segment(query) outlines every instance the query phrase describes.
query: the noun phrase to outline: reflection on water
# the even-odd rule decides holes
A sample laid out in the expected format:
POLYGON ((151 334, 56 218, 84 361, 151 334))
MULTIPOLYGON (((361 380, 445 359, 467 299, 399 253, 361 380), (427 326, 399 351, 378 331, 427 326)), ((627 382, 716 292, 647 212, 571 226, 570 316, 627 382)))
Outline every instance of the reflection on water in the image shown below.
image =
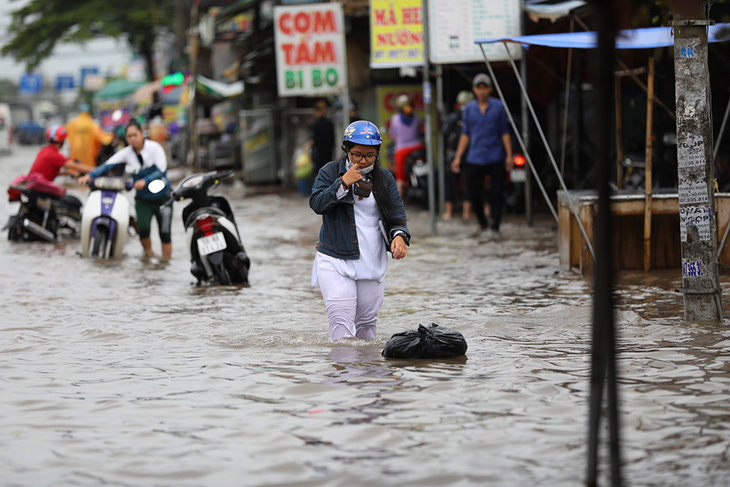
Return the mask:
MULTIPOLYGON (((582 485, 585 468, 591 307, 589 282, 558 269, 555 229, 546 221, 531 229, 514 220, 505 222, 501 239, 470 239, 471 228, 456 222, 439 225, 439 236, 428 237, 428 215, 409 213, 414 240, 407 260, 389 263, 386 296, 375 341, 329 344, 326 315, 319 292, 308 284, 319 221, 302 197, 270 195, 247 198, 230 195, 252 265, 249 286, 196 287, 189 268, 178 203, 173 231, 173 260, 144 259, 137 239, 129 239, 121 262, 93 261, 76 256, 77 242, 14 244, 0 239, 0 414, 0 466, 4 485, 133 485, 216 486, 271 485, 363 486, 382 485, 468 486, 582 485), (433 322, 461 332, 469 343, 468 357, 439 360, 394 360, 381 357, 381 349, 392 334, 433 322)), ((627 485, 729 485, 730 334, 727 321, 720 326, 684 324, 681 319, 680 278, 670 273, 620 274, 617 292, 623 453, 627 485)))

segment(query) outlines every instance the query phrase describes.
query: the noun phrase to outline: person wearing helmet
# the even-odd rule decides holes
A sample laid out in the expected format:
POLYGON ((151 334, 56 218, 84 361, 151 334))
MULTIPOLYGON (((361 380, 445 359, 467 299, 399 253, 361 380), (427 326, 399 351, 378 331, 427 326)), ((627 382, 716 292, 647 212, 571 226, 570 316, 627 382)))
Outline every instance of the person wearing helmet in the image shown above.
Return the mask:
POLYGON ((512 153, 511 136, 506 111, 502 102, 490 96, 493 90, 491 78, 484 73, 479 73, 472 80, 473 91, 477 99, 465 105, 463 116, 463 128, 455 155, 451 164, 452 170, 457 173, 464 169, 464 176, 466 197, 470 199, 481 230, 489 228, 489 221, 485 215, 483 195, 485 176, 490 175, 489 204, 492 231, 499 233, 503 206, 506 175, 512 165, 512 153))
POLYGON ((395 175, 397 186, 402 196, 403 190, 407 187, 406 160, 409 154, 416 150, 423 150, 425 147, 421 139, 422 133, 422 123, 420 118, 413 111, 413 103, 410 97, 406 94, 402 94, 396 98, 396 106, 399 112, 392 116, 389 124, 388 135, 393 142, 395 151, 394 155, 395 175))
POLYGON ((52 183, 56 177, 62 174, 67 174, 77 177, 93 170, 94 166, 89 166, 65 157, 60 151, 67 137, 67 133, 64 127, 59 124, 54 124, 46 131, 46 138, 49 143, 40 150, 30 170, 29 174, 37 174, 47 181, 52 183))
POLYGON ((91 116, 91 108, 85 104, 80 106, 80 113, 66 124, 66 129, 68 133, 68 139, 70 147, 70 157, 88 166, 97 166, 97 158, 101 150, 101 145, 108 145, 114 140, 114 135, 110 133, 105 132, 91 116))
POLYGON ((388 251, 397 260, 404 258, 410 241, 410 233, 406 225, 405 209, 392 174, 379 164, 379 155, 382 139, 377 127, 369 121, 361 120, 351 123, 345 130, 342 141, 343 158, 327 163, 319 172, 314 183, 309 203, 313 211, 323 217, 312 274, 312 285, 320 288, 325 303, 329 321, 330 341, 336 341, 344 338, 375 339, 377 314, 383 302, 388 251))
MULTIPOLYGON (((450 162, 454 158, 457 148, 463 125, 462 120, 462 115, 464 106, 474 99, 474 95, 469 91, 463 90, 457 96, 454 111, 447 118, 444 124, 444 131, 443 131, 445 154, 445 160, 450 162)), ((443 220, 449 220, 452 218, 459 184, 460 175, 454 172, 448 164, 444 166, 445 176, 444 209, 443 220)), ((468 199, 464 199, 462 206, 462 219, 467 220, 471 214, 471 203, 468 199)))

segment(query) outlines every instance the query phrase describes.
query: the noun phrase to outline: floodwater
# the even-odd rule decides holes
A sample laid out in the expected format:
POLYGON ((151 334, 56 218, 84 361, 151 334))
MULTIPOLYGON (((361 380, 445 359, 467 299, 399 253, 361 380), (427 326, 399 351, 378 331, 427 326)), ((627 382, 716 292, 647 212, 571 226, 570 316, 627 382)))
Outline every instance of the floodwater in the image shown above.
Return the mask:
MULTIPOLYGON (((109 263, 79 258, 77 240, 49 244, 0 241, 0 483, 5 486, 486 486, 581 486, 585 480, 591 325, 590 282, 559 268, 555 225, 546 219, 529 228, 517 217, 506 221, 500 239, 469 236, 473 228, 458 222, 439 223, 439 236, 429 236, 428 214, 409 207, 413 244, 405 261, 389 261, 386 292, 375 342, 329 343, 325 310, 319 292, 309 284, 319 220, 300 195, 246 195, 246 188, 230 186, 221 189, 231 200, 252 264, 249 287, 194 287, 177 203, 175 209, 172 262, 145 260, 136 237, 128 240, 122 262, 109 263), (466 358, 413 361, 386 360, 379 355, 390 335, 433 322, 462 332, 469 346, 466 358)), ((631 486, 729 486, 730 480, 730 321, 714 326, 682 323, 681 279, 674 272, 621 274, 617 292, 618 368, 624 481, 631 486)), ((13 155, 0 158, 0 187, 29 168, 37 148, 16 148, 13 155)), ((601 448, 601 485, 609 483, 607 448, 601 448)), ((723 274, 725 316, 730 316, 727 296, 730 280, 723 274)), ((0 218, 6 222, 10 206, 4 197, 0 203, 0 218)))

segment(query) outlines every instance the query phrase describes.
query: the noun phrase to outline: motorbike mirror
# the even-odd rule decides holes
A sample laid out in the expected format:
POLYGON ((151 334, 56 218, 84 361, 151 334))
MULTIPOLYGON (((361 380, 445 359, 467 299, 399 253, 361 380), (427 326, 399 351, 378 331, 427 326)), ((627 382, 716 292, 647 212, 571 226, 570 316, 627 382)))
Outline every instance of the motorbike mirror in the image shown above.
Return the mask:
POLYGON ((122 112, 119 108, 112 113, 112 121, 116 123, 122 119, 122 112))
POLYGON ((148 189, 151 193, 155 194, 160 192, 161 191, 165 188, 166 184, 163 180, 159 179, 156 179, 148 183, 148 189))

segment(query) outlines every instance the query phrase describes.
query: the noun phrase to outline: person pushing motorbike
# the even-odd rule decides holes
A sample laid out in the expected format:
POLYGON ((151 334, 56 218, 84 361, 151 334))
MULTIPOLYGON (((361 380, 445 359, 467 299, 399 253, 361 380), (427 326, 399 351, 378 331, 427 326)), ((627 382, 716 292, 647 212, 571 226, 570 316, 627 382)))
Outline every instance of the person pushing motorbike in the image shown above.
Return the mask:
POLYGON ((59 229, 70 230, 74 236, 78 233, 78 223, 81 219, 80 210, 82 203, 74 196, 66 194, 66 190, 53 182, 58 175, 69 174, 76 176, 94 169, 77 161, 66 158, 60 151, 66 139, 67 134, 63 126, 56 124, 50 127, 46 133, 48 144, 40 150, 28 174, 19 176, 11 183, 8 193, 10 201, 17 201, 21 202, 17 215, 12 215, 3 230, 8 230, 8 240, 32 240, 55 241, 59 229))
POLYGON ((162 257, 166 260, 171 258, 172 250, 171 235, 172 213, 172 205, 160 206, 167 202, 170 189, 170 184, 167 178, 167 158, 164 150, 159 143, 144 138, 142 127, 138 121, 133 120, 127 125, 125 133, 128 145, 115 154, 106 162, 88 174, 78 179, 79 184, 86 184, 90 179, 98 177, 113 170, 115 166, 124 165, 124 171, 131 175, 136 192, 135 205, 139 235, 146 256, 151 257, 155 255, 152 249, 151 236, 151 225, 152 217, 156 216, 162 248, 162 257), (164 184, 164 189, 157 191, 149 184, 158 180, 164 184))
POLYGON ((67 174, 76 177, 94 170, 94 166, 90 166, 82 163, 76 160, 66 158, 60 151, 64 144, 67 137, 67 133, 64 127, 58 124, 54 124, 46 131, 46 138, 49 143, 40 150, 29 172, 29 176, 32 174, 37 174, 41 176, 51 184, 58 175, 67 174))

